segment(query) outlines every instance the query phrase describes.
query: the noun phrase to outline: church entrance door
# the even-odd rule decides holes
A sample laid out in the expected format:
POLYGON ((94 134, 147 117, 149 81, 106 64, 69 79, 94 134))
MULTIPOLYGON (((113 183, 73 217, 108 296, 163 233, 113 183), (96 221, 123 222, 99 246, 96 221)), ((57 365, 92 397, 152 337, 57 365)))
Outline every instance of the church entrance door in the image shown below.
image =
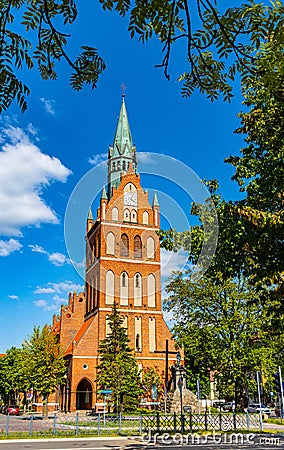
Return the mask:
POLYGON ((92 394, 93 392, 91 383, 85 378, 84 377, 79 383, 77 387, 76 396, 76 409, 79 410, 88 410, 92 409, 92 394))

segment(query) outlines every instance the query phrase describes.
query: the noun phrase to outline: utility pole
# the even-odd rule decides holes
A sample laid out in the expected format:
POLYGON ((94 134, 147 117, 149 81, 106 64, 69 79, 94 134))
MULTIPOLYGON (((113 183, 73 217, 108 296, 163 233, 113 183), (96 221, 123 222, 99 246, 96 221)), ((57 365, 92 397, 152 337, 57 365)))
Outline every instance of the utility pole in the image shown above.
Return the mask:
POLYGON ((261 405, 262 407, 261 398, 261 375, 259 371, 258 370, 256 374, 257 382, 258 395, 259 403, 259 407, 260 407, 259 411, 260 421, 260 426, 262 432, 263 430, 262 411, 261 405))

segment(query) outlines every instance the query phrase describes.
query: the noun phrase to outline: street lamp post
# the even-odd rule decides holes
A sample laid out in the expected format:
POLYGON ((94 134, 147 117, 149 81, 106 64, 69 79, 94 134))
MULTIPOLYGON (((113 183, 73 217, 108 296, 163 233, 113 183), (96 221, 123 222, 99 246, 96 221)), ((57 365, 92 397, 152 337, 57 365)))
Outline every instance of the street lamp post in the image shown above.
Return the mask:
POLYGON ((178 385, 180 392, 180 400, 181 418, 181 429, 182 433, 184 432, 183 409, 183 400, 182 396, 183 386, 183 379, 181 374, 178 381, 178 385))

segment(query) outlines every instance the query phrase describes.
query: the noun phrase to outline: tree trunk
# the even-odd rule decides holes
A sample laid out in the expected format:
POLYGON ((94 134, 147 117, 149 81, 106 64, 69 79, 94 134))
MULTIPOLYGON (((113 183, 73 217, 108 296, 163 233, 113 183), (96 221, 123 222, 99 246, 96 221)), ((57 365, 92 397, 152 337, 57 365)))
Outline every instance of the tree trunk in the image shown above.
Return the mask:
POLYGON ((48 417, 48 395, 47 395, 43 397, 43 417, 48 417))

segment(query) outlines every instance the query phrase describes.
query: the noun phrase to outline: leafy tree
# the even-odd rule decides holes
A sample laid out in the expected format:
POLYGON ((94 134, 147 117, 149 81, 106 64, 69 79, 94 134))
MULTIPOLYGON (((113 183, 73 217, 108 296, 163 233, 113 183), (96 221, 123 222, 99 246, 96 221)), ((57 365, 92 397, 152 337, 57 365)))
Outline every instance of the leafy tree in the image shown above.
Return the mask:
POLYGON ((63 28, 73 24, 76 19, 78 11, 74 0, 3 0, 0 4, 0 70, 1 74, 0 81, 0 112, 8 108, 15 98, 23 112, 27 107, 26 97, 30 92, 28 86, 18 78, 18 70, 24 68, 33 69, 35 62, 43 80, 58 78, 55 68, 56 63, 64 59, 72 70, 70 78, 71 86, 76 90, 80 90, 86 84, 96 87, 99 74, 105 70, 105 64, 94 47, 82 45, 80 55, 73 61, 67 53, 66 47, 71 36, 58 27, 61 21, 63 28), (15 17, 21 15, 23 28, 23 34, 17 33, 13 28, 15 17), (26 32, 33 34, 36 44, 29 40, 26 32))
POLYGON ((18 393, 20 392, 24 393, 24 408, 26 404, 26 395, 27 391, 31 388, 29 359, 25 351, 21 348, 12 347, 11 349, 8 349, 6 355, 0 359, 0 390, 3 398, 6 403, 15 402, 18 393))
MULTIPOLYGON (((156 35, 161 43, 164 56, 162 62, 156 66, 163 68, 165 76, 169 79, 169 65, 176 43, 181 40, 185 42, 184 70, 179 79, 183 84, 182 95, 188 98, 196 88, 213 100, 221 95, 228 101, 232 96, 232 87, 237 71, 245 79, 258 71, 259 50, 273 38, 276 48, 282 43, 284 6, 281 1, 269 2, 257 2, 253 0, 221 9, 217 0, 196 0, 192 3, 187 0, 168 0, 145 2, 139 0, 122 2, 118 0, 99 0, 104 10, 115 11, 121 16, 129 19, 128 29, 131 37, 137 37, 143 44, 156 35)), ((31 70, 36 62, 42 79, 57 79, 56 63, 65 60, 71 69, 70 83, 74 89, 79 90, 86 84, 96 87, 98 77, 105 69, 105 63, 94 47, 85 45, 81 47, 82 52, 74 60, 68 55, 67 48, 71 35, 67 33, 76 20, 78 12, 75 0, 3 0, 0 5, 0 111, 8 107, 15 98, 24 112, 27 106, 26 98, 29 93, 29 88, 19 77, 19 69, 26 67, 31 70), (26 28, 21 35, 12 27, 16 16, 21 18, 21 24, 26 28), (26 38, 28 30, 31 39, 26 38)), ((281 52, 274 52, 279 61, 283 60, 281 52)))
POLYGON ((142 394, 151 399, 152 395, 152 391, 154 385, 157 389, 158 398, 159 398, 164 394, 163 389, 164 386, 160 377, 156 370, 153 368, 148 368, 143 371, 143 378, 142 380, 144 393, 142 394))
POLYGON ((66 370, 65 362, 62 351, 56 337, 52 333, 51 329, 45 325, 42 329, 39 327, 34 327, 33 333, 28 340, 23 343, 23 348, 28 356, 30 368, 30 378, 31 386, 43 397, 44 407, 44 414, 47 415, 47 408, 48 396, 55 391, 59 384, 64 384, 65 380, 64 377, 66 370))
POLYGON ((123 321, 117 309, 117 304, 113 303, 112 312, 108 318, 108 323, 110 328, 110 332, 105 339, 100 342, 99 349, 100 362, 97 368, 97 377, 96 381, 99 389, 107 388, 112 390, 112 398, 115 410, 118 412, 136 410, 142 391, 139 370, 132 350, 129 346, 129 339, 123 326, 123 321))
POLYGON ((225 161, 235 166, 235 173, 233 179, 237 181, 241 191, 245 193, 245 197, 235 205, 239 216, 245 224, 249 231, 248 248, 252 259, 255 279, 277 287, 279 298, 283 295, 284 252, 283 247, 284 223, 284 191, 283 187, 284 171, 284 134, 283 75, 284 61, 277 58, 279 54, 283 55, 284 47, 283 41, 275 49, 275 43, 273 39, 264 47, 262 58, 259 62, 259 69, 260 77, 249 77, 243 85, 244 104, 248 111, 240 113, 241 127, 235 131, 239 134, 245 135, 246 147, 241 150, 241 156, 231 156, 225 161), (268 79, 273 80, 273 85, 268 86, 268 79))
POLYGON ((172 312, 175 324, 173 328, 174 334, 180 345, 184 346, 190 371, 196 368, 191 366, 193 360, 195 366, 199 367, 201 372, 209 368, 214 371, 218 390, 221 397, 234 398, 239 405, 244 406, 246 391, 251 392, 254 384, 251 380, 250 374, 261 369, 266 376, 271 377, 277 365, 277 356, 281 350, 281 340, 276 341, 270 327, 272 313, 269 305, 263 303, 258 291, 247 284, 243 278, 222 280, 222 273, 218 279, 206 276, 196 282, 191 282, 182 273, 173 275, 167 287, 167 291, 170 295, 165 303, 166 310, 172 312))

